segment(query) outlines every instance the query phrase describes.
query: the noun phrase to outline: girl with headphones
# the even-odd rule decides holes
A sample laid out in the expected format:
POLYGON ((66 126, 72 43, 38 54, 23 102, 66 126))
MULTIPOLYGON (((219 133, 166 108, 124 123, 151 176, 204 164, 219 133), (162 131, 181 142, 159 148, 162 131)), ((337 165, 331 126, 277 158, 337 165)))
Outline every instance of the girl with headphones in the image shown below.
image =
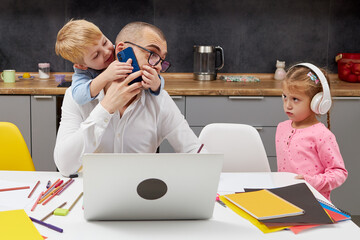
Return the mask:
POLYGON ((331 106, 331 96, 327 77, 325 77, 324 71, 309 63, 301 63, 290 68, 282 84, 283 94, 283 108, 289 119, 278 124, 276 132, 276 147, 278 171, 283 172, 292 172, 298 174, 295 178, 304 179, 316 189, 330 201, 330 192, 337 187, 344 183, 347 177, 348 173, 346 169, 334 134, 322 123, 317 118, 318 115, 327 114, 329 127, 329 110, 331 106))

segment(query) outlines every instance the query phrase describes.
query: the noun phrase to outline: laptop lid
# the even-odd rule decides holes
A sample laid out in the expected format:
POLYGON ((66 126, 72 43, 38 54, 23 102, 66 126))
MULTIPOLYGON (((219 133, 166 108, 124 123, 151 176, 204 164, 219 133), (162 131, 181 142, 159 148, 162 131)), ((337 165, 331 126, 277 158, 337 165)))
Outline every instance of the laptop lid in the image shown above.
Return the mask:
POLYGON ((212 217, 223 160, 223 154, 181 154, 177 153, 143 154, 136 153, 130 154, 113 153, 105 154, 84 154, 83 159, 84 211, 85 220, 151 220, 174 219, 207 219, 212 217))

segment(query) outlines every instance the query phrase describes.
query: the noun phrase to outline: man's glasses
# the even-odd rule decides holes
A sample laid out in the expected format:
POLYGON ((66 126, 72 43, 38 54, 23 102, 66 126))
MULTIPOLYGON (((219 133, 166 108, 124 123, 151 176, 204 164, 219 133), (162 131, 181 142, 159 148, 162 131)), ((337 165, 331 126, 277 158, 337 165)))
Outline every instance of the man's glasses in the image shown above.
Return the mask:
POLYGON ((170 68, 171 64, 170 62, 166 61, 160 57, 157 53, 151 51, 143 47, 128 41, 123 42, 126 43, 131 44, 139 48, 146 51, 150 53, 148 60, 148 63, 152 66, 156 66, 160 61, 161 65, 161 72, 165 72, 170 68))

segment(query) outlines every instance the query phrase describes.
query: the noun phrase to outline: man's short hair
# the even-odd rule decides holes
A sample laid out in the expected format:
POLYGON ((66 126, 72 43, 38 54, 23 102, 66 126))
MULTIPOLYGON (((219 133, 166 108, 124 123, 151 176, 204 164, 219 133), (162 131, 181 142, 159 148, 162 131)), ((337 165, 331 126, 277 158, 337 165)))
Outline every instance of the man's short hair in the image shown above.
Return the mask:
POLYGON ((157 27, 151 24, 143 22, 131 22, 123 27, 123 28, 119 33, 116 38, 116 45, 120 42, 130 41, 131 42, 137 42, 135 41, 142 38, 143 30, 147 28, 153 30, 161 39, 166 41, 166 39, 164 33, 157 27))
POLYGON ((65 59, 77 64, 84 64, 84 56, 88 48, 96 45, 102 36, 103 35, 99 28, 94 24, 88 21, 84 20, 71 20, 63 26, 58 33, 56 42, 55 47, 55 51, 57 55, 61 55, 65 59))

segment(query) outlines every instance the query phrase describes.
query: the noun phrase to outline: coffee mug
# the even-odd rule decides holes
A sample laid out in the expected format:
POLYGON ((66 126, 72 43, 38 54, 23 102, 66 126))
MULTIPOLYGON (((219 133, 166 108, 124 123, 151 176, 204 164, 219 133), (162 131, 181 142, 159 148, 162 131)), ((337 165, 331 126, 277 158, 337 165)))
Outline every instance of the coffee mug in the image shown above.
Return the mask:
POLYGON ((3 70, 3 72, 1 74, 1 79, 6 83, 14 83, 15 81, 15 70, 3 70))

